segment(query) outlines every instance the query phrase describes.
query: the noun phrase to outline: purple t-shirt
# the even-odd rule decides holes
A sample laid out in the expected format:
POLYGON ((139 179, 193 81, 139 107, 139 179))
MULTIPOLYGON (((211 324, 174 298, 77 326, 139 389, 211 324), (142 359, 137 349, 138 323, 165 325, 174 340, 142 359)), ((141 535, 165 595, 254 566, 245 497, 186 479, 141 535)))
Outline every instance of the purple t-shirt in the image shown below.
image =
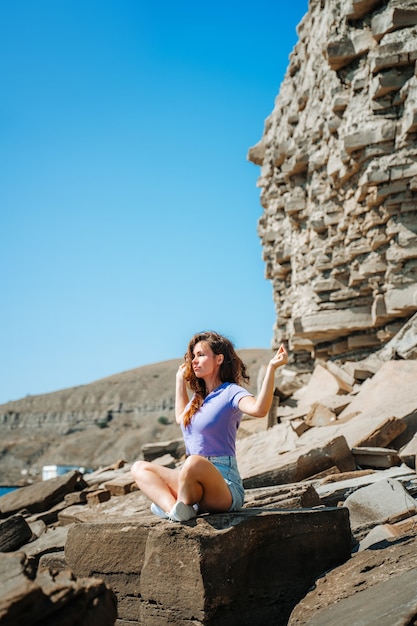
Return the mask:
POLYGON ((252 394, 242 387, 234 383, 226 382, 206 396, 201 407, 193 416, 190 424, 186 427, 181 424, 187 455, 196 454, 204 456, 236 456, 236 435, 243 413, 238 409, 238 404, 241 398, 252 394))

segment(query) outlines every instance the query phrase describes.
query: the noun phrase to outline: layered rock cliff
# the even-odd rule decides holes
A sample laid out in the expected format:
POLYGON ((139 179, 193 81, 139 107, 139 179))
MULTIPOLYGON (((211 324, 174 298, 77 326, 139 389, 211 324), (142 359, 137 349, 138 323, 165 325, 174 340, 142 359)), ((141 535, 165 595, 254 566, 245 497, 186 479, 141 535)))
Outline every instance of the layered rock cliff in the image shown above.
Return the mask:
POLYGON ((266 121, 262 139, 249 152, 248 159, 261 167, 259 182, 263 212, 259 224, 267 277, 272 283, 277 316, 274 331, 274 344, 287 340, 298 362, 318 358, 351 358, 380 348, 417 309, 417 2, 410 0, 310 0, 308 12, 298 27, 299 40, 290 57, 289 65, 272 112, 266 121))

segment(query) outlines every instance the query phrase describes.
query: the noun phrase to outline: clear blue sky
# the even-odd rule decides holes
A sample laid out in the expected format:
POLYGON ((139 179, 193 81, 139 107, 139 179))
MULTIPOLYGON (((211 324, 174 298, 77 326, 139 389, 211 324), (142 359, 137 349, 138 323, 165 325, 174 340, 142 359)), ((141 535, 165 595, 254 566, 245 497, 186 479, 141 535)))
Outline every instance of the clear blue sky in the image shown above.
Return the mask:
POLYGON ((90 382, 135 367, 182 356, 191 335, 202 329, 215 329, 231 338, 238 348, 270 348, 275 314, 270 282, 265 279, 257 222, 262 212, 256 183, 260 169, 246 160, 248 149, 261 138, 266 117, 271 113, 297 37, 296 27, 308 9, 308 0, 217 1, 65 0, 14 0, 0 5, 0 61, 1 75, 0 122, 0 295, 0 403, 90 382))

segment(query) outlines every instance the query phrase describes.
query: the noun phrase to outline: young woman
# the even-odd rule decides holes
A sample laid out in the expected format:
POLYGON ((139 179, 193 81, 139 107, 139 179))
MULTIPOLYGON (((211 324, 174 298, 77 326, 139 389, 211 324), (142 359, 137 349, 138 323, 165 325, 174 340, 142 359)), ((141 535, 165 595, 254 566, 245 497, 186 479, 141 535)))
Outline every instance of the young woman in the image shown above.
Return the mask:
POLYGON ((176 396, 175 409, 176 421, 181 427, 186 447, 187 457, 181 469, 169 469, 150 462, 138 461, 133 464, 131 472, 138 486, 152 501, 151 511, 155 514, 172 521, 184 522, 196 516, 198 512, 222 512, 239 510, 244 504, 244 491, 236 460, 236 435, 243 413, 253 417, 264 417, 271 407, 275 385, 274 376, 277 368, 287 363, 288 356, 283 344, 269 363, 257 398, 240 385, 249 381, 245 365, 237 354, 233 345, 228 339, 214 332, 203 332, 197 334, 190 340, 184 363, 180 365, 176 377, 176 396), (187 385, 193 393, 190 401, 188 396, 187 385))

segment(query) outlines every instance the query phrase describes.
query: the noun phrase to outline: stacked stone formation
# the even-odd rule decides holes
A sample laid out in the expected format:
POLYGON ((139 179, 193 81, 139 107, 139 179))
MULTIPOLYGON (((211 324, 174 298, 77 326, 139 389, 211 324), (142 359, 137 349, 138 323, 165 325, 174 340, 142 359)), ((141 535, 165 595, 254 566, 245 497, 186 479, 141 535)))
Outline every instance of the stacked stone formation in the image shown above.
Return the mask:
POLYGON ((273 345, 288 341, 297 361, 363 354, 381 348, 417 309, 417 71, 417 2, 392 0, 310 0, 308 12, 297 28, 299 40, 290 57, 289 65, 272 113, 267 120, 261 141, 249 151, 248 159, 262 167, 258 183, 264 212, 259 221, 258 231, 262 242, 267 278, 272 281, 277 316, 273 345))

